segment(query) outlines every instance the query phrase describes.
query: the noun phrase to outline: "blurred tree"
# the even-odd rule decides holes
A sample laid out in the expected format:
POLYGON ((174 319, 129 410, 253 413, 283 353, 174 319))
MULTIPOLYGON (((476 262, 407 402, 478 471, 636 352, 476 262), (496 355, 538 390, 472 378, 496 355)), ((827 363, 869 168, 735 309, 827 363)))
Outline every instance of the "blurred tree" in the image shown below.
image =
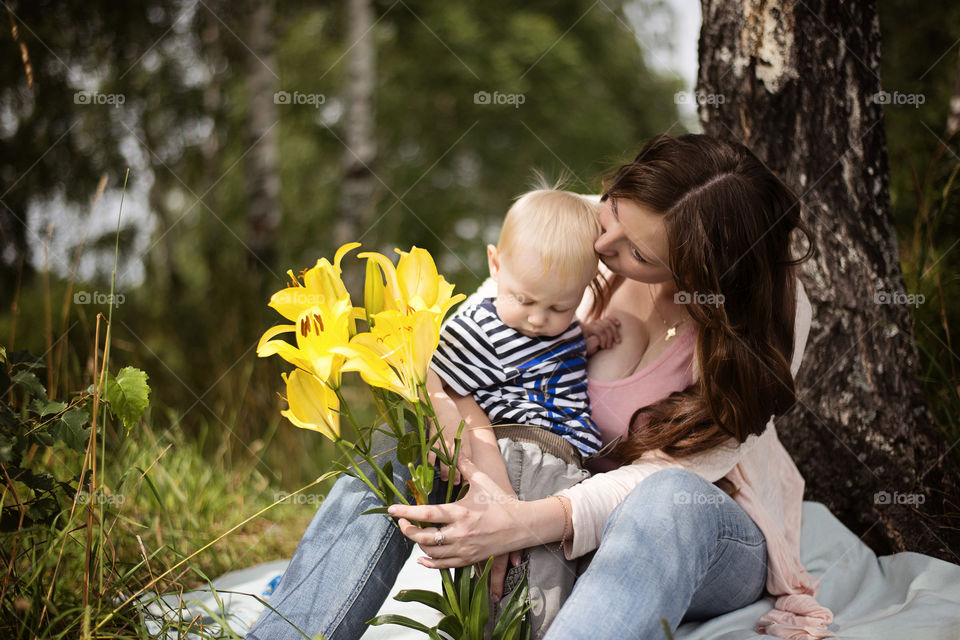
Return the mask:
MULTIPOLYGON (((125 166, 132 166, 131 185, 144 189, 152 230, 148 248, 131 258, 146 265, 142 286, 127 285, 124 306, 115 316, 116 356, 149 371, 158 403, 189 428, 212 424, 253 448, 277 420, 278 364, 256 360, 251 347, 277 316, 265 306, 268 292, 282 286, 287 268, 299 271, 336 249, 335 227, 350 191, 363 195, 371 213, 351 232, 369 248, 424 246, 440 257, 442 271, 463 290, 471 290, 486 272, 484 244, 492 239, 512 197, 526 189, 533 168, 570 175, 574 188, 595 190, 597 175, 635 152, 645 138, 677 126, 673 95, 682 82, 650 72, 619 2, 452 3, 432 0, 399 3, 368 0, 369 17, 348 10, 348 3, 273 3, 161 0, 130 4, 39 1, 9 4, 33 63, 34 87, 28 88, 18 43, 10 39, 0 63, 0 172, 4 243, 0 284, 7 302, 23 253, 41 251, 38 239, 26 237, 28 205, 62 188, 68 201, 86 203, 105 171, 114 190, 125 166), (124 95, 120 106, 74 104, 77 89, 124 95), (309 97, 283 103, 273 97, 283 92, 309 97), (370 172, 360 172, 343 158, 363 159, 370 172)), ((24 275, 19 344, 42 344, 43 282, 24 275)), ((95 306, 67 306, 74 359, 63 359, 61 368, 86 361, 95 306)), ((276 455, 303 449, 310 436, 282 429, 276 455)), ((297 477, 315 478, 314 470, 275 465, 297 477)), ((105 246, 103 265, 112 264, 112 232, 105 246)), ((69 229, 79 244, 83 230, 69 229)))
POLYGON ((818 254, 802 268, 801 276, 814 307, 814 321, 798 383, 798 409, 783 419, 779 432, 807 481, 808 496, 825 503, 849 526, 882 551, 916 550, 952 560, 950 546, 957 547, 957 529, 942 518, 957 498, 956 478, 945 471, 943 436, 933 428, 918 378, 918 359, 888 199, 888 174, 879 71, 880 34, 875 4, 869 2, 833 3, 829 2, 740 4, 703 0, 699 86, 703 96, 724 96, 725 100, 704 100, 699 113, 705 130, 712 135, 739 140, 750 147, 802 197, 805 219, 814 233, 818 254), (919 492, 927 498, 920 511, 901 501, 877 499, 880 492, 893 496, 919 492))

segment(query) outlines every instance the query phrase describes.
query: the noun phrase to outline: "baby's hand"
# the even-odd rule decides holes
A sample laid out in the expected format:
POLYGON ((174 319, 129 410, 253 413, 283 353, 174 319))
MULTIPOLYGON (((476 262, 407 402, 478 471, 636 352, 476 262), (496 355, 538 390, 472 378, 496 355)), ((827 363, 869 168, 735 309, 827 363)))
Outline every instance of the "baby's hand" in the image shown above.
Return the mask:
POLYGON ((599 349, 607 349, 620 342, 620 321, 613 317, 605 317, 595 321, 581 323, 582 330, 587 346, 587 355, 591 355, 599 349))

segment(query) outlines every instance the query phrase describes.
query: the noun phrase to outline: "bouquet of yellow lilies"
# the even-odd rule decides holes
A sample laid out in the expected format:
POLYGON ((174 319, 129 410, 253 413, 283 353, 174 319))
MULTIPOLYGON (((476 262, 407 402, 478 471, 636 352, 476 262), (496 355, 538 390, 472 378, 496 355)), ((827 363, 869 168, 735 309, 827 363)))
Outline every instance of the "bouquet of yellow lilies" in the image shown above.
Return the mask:
MULTIPOLYGON (((441 323, 451 308, 465 298, 439 274, 430 252, 414 247, 408 252, 397 250, 400 256, 396 266, 385 255, 368 251, 357 256, 367 260, 363 308, 354 307, 341 277, 341 262, 346 254, 361 245, 349 242, 338 249, 332 264, 324 257, 298 277, 288 270, 292 285, 273 294, 268 305, 294 324, 275 325, 263 334, 256 349, 259 357, 278 355, 296 368, 283 376, 288 408, 280 413, 297 427, 317 431, 333 441, 347 460, 342 470, 363 481, 385 506, 366 512, 386 514, 386 507, 396 501, 409 505, 408 495, 395 486, 391 461, 379 466, 364 437, 374 429, 356 424, 341 391, 342 372, 357 372, 370 388, 377 406, 397 444, 397 460, 408 467, 411 477, 406 487, 417 504, 425 504, 433 488, 434 468, 429 459, 431 451, 441 463, 454 469, 459 454, 461 433, 456 434, 454 451, 448 451, 439 429, 431 436, 427 420, 437 419, 425 388, 429 363, 439 343, 441 323), (347 442, 341 435, 341 417, 349 420, 360 440, 347 442), (354 456, 366 462, 376 477, 376 482, 364 472, 354 456), (358 320, 366 324, 367 331, 357 331, 358 320), (281 337, 293 333, 295 344, 281 337)), ((421 602, 440 611, 445 616, 433 629, 403 616, 378 616, 369 624, 398 624, 416 629, 435 639, 481 640, 488 619, 487 578, 493 559, 480 574, 473 568, 441 571, 443 595, 413 589, 400 593, 396 599, 421 602)), ((515 590, 492 632, 496 640, 519 638, 529 633, 522 616, 527 611, 525 585, 515 590)), ((446 501, 452 500, 453 473, 446 490, 446 501)))

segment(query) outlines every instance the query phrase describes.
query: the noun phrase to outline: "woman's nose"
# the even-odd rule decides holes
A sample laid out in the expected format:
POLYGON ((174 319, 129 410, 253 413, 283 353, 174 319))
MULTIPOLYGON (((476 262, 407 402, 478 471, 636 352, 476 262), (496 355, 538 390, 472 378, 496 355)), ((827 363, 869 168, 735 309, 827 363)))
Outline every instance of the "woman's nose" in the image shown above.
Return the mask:
POLYGON ((611 229, 605 229, 597 239, 594 246, 596 253, 603 255, 614 255, 614 245, 615 239, 614 234, 611 229))

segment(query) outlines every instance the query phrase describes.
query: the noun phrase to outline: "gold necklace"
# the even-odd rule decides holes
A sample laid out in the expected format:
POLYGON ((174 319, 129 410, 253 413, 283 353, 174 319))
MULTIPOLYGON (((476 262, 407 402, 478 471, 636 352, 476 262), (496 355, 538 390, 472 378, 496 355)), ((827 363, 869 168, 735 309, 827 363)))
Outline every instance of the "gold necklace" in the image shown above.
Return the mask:
POLYGON ((658 306, 654 297, 649 282, 648 285, 648 293, 655 310, 657 314, 667 329, 664 339, 666 343, 677 335, 677 329, 687 318, 682 318, 671 326, 669 326, 659 310, 658 306))

